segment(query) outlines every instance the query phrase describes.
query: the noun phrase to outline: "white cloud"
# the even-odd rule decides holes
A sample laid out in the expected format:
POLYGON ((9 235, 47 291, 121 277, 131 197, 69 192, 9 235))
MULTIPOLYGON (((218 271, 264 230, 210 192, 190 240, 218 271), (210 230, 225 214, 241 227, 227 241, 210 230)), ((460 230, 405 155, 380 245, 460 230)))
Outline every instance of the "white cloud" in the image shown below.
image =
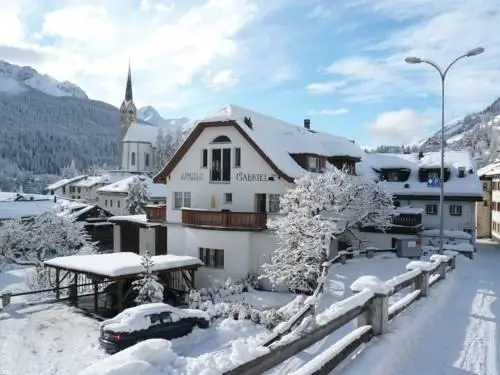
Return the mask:
POLYGON ((213 74, 208 71, 204 78, 204 81, 208 88, 212 89, 214 91, 219 91, 228 88, 234 87, 237 83, 238 79, 233 71, 229 69, 225 69, 213 74))
POLYGON ((357 48, 358 52, 353 55, 344 56, 332 62, 325 72, 331 75, 328 80, 342 80, 349 83, 337 91, 349 101, 362 102, 386 101, 396 98, 403 100, 418 99, 433 95, 438 106, 441 87, 437 73, 433 68, 425 64, 415 65, 406 64, 404 60, 406 56, 415 56, 432 59, 443 67, 456 57, 477 46, 482 46, 487 50, 483 55, 462 60, 450 70, 446 83, 446 118, 458 117, 480 109, 489 104, 498 96, 499 92, 496 82, 500 82, 500 48, 498 44, 498 33, 491 33, 500 23, 500 13, 498 9, 498 0, 442 0, 438 1, 430 0, 346 0, 347 4, 342 5, 345 13, 351 16, 356 14, 369 20, 379 16, 394 23, 389 32, 374 32, 357 48))
POLYGON ((402 109, 402 110, 380 113, 373 122, 366 125, 366 129, 372 134, 379 144, 407 144, 413 142, 418 139, 424 134, 428 133, 429 120, 417 112, 411 109, 402 109))
MULTIPOLYGON (((70 80, 82 87, 91 97, 118 105, 123 97, 128 58, 132 61, 135 97, 138 105, 157 103, 162 106, 172 108, 196 107, 198 102, 205 106, 207 100, 205 88, 216 89, 237 84, 244 76, 252 76, 254 61, 259 60, 259 74, 270 76, 277 74, 275 60, 283 65, 287 58, 279 43, 275 41, 273 55, 256 43, 260 38, 260 28, 253 26, 264 17, 287 6, 287 2, 279 0, 271 4, 263 0, 194 0, 187 2, 183 0, 143 0, 136 2, 113 0, 106 1, 92 0, 51 1, 50 5, 44 2, 44 7, 51 7, 50 11, 37 9, 34 16, 29 7, 6 0, 0 0, 0 50, 7 53, 1 57, 15 64, 32 64, 38 71, 51 75, 60 80, 70 80), (26 22, 28 16, 37 18, 35 22, 26 22), (273 59, 273 63, 265 64, 269 59, 273 59)), ((281 72, 282 79, 286 72, 281 72)))
POLYGON ((306 86, 306 90, 311 94, 326 94, 331 93, 342 87, 346 86, 346 82, 340 81, 332 81, 328 82, 320 82, 312 83, 306 86))
POLYGON ((336 116, 348 113, 350 111, 346 108, 338 108, 336 109, 328 109, 314 110, 310 111, 311 116, 312 115, 331 116, 336 116))

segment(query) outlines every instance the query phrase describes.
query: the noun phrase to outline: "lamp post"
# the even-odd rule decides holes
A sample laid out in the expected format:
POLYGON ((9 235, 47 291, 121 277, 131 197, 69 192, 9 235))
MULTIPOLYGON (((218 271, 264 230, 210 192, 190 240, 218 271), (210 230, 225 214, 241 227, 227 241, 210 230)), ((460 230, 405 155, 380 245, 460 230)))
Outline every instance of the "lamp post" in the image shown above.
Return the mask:
POLYGON ((439 253, 443 255, 444 235, 444 164, 445 142, 444 113, 444 109, 445 79, 448 72, 453 65, 463 58, 476 56, 484 52, 484 48, 480 47, 477 47, 458 57, 451 62, 444 70, 433 61, 416 57, 408 57, 404 60, 410 64, 414 64, 425 63, 435 68, 440 75, 441 79, 441 151, 440 174, 440 206, 439 210, 440 218, 440 238, 439 253))

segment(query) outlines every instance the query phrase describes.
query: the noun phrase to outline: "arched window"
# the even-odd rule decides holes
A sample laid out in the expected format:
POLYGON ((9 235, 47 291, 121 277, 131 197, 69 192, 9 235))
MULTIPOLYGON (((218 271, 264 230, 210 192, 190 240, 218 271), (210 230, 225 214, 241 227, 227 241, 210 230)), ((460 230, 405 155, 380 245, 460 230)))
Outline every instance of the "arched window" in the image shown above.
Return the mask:
POLYGON ((135 166, 136 160, 136 156, 135 152, 132 152, 131 155, 131 165, 135 166))
POLYGON ((148 167, 149 165, 149 154, 147 153, 145 153, 145 166, 148 167))
POLYGON ((211 142, 214 143, 231 143, 231 142, 230 138, 224 135, 222 135, 217 137, 211 142))

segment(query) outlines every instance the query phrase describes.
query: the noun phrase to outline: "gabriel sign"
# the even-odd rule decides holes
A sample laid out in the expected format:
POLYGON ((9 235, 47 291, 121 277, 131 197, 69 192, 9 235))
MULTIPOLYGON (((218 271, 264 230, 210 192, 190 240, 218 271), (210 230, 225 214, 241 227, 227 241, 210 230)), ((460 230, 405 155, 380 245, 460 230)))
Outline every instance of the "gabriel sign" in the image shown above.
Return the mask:
POLYGON ((246 173, 238 172, 236 175, 236 179, 237 181, 246 182, 265 182, 274 180, 274 176, 268 176, 267 174, 263 173, 246 173))
POLYGON ((203 173, 199 172, 184 172, 183 174, 182 172, 180 179, 186 181, 202 181, 203 179, 203 173))

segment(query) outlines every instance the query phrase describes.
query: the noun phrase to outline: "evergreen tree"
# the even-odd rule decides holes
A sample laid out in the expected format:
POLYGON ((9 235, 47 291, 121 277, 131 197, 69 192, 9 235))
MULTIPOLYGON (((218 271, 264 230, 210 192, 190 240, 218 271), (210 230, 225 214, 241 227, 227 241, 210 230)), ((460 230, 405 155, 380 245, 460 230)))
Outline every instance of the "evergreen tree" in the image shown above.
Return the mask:
POLYGON ((141 279, 137 280, 132 283, 134 291, 138 292, 135 301, 139 305, 149 303, 162 302, 163 300, 164 287, 159 278, 153 274, 152 270, 154 263, 150 255, 149 251, 146 251, 142 258, 141 264, 144 268, 144 272, 141 276, 141 279))
POLYGON ((146 206, 150 200, 150 195, 148 187, 145 181, 144 177, 135 176, 132 180, 128 187, 128 194, 125 200, 126 210, 129 215, 145 214, 146 210, 146 206))

